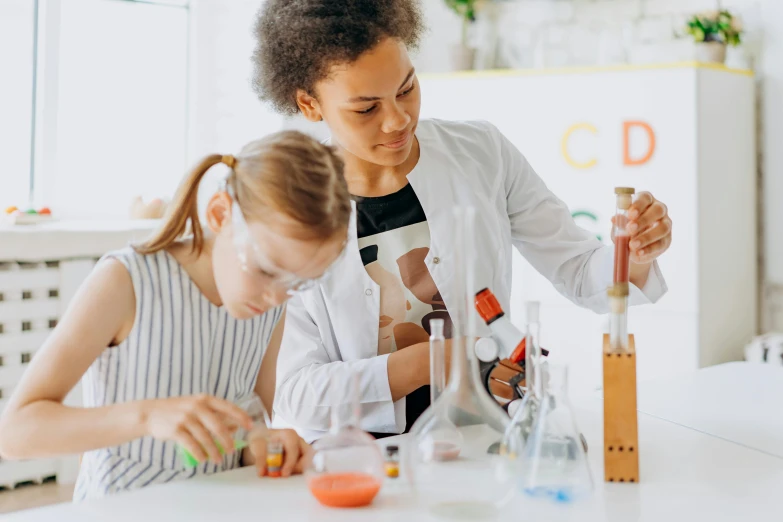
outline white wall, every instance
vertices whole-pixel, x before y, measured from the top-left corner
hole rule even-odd
[[[281,129],[284,119],[270,110],[258,100],[251,87],[252,69],[251,57],[254,46],[252,28],[261,0],[196,0],[192,3],[191,36],[191,119],[188,157],[191,164],[206,154],[237,154],[246,143]],[[213,192],[220,177],[225,173],[225,169],[215,167],[202,182],[199,201],[202,206]]]
[[[686,38],[678,38],[685,18],[691,12],[723,6],[741,14],[747,30],[746,44],[729,52],[728,65],[757,68],[760,92],[759,124],[762,135],[758,141],[763,152],[759,165],[764,192],[760,200],[763,205],[763,247],[767,302],[763,319],[763,329],[783,329],[783,206],[776,201],[783,193],[783,149],[773,145],[783,141],[783,39],[778,26],[783,16],[783,0],[582,0],[510,0],[490,3],[472,29],[472,39],[483,44],[476,65],[480,68],[499,66],[518,67],[586,66],[599,64],[668,62],[692,59],[693,46]],[[249,88],[250,56],[253,46],[251,31],[254,15],[263,0],[195,0],[197,85],[192,156],[211,150],[234,150],[246,141],[282,126],[284,122],[264,109]],[[420,72],[436,72],[449,70],[449,45],[460,41],[460,22],[447,8],[443,0],[423,0],[429,31],[414,62]]]

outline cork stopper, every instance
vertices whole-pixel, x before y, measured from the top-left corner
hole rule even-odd
[[[616,187],[615,190],[615,194],[618,195],[634,195],[635,193],[635,189],[631,187]]]

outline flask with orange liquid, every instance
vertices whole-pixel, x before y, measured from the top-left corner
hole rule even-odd
[[[360,375],[357,371],[350,378],[351,400],[349,404],[333,406],[330,433],[313,444],[314,454],[305,474],[309,490],[322,505],[332,507],[359,507],[369,505],[379,492],[384,476],[384,460],[380,450],[373,437],[360,428],[360,412],[359,397]]]

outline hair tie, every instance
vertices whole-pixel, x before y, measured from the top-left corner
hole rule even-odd
[[[221,159],[221,162],[229,167],[229,168],[234,169],[236,162],[237,161],[235,157],[231,155],[223,155]]]

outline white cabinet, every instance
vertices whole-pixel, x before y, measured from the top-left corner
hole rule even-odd
[[[26,368],[62,315],[77,290],[94,266],[96,259],[111,250],[121,248],[133,240],[141,239],[149,233],[156,222],[57,222],[44,225],[0,227],[0,413]],[[24,461],[0,461],[0,487],[12,487],[21,482],[38,481],[55,475],[60,483],[74,482],[78,468],[78,456]],[[65,400],[67,405],[81,405],[81,391],[78,385]]]
[[[676,64],[664,66],[522,72],[507,71],[422,76],[422,118],[490,120],[519,148],[553,192],[569,205],[579,223],[609,242],[610,220],[615,204],[613,186],[631,186],[648,191],[667,204],[674,223],[673,246],[659,261],[670,291],[655,305],[631,309],[628,328],[636,335],[640,379],[663,376],[742,357],[742,347],[756,331],[757,307],[756,166],[754,80],[748,72],[696,64]],[[574,392],[600,386],[601,334],[607,326],[607,318],[576,308],[558,293],[515,252],[512,306],[518,312],[524,299],[542,300],[542,343],[552,351],[552,358],[570,362]],[[514,322],[521,322],[520,314],[511,312]]]

